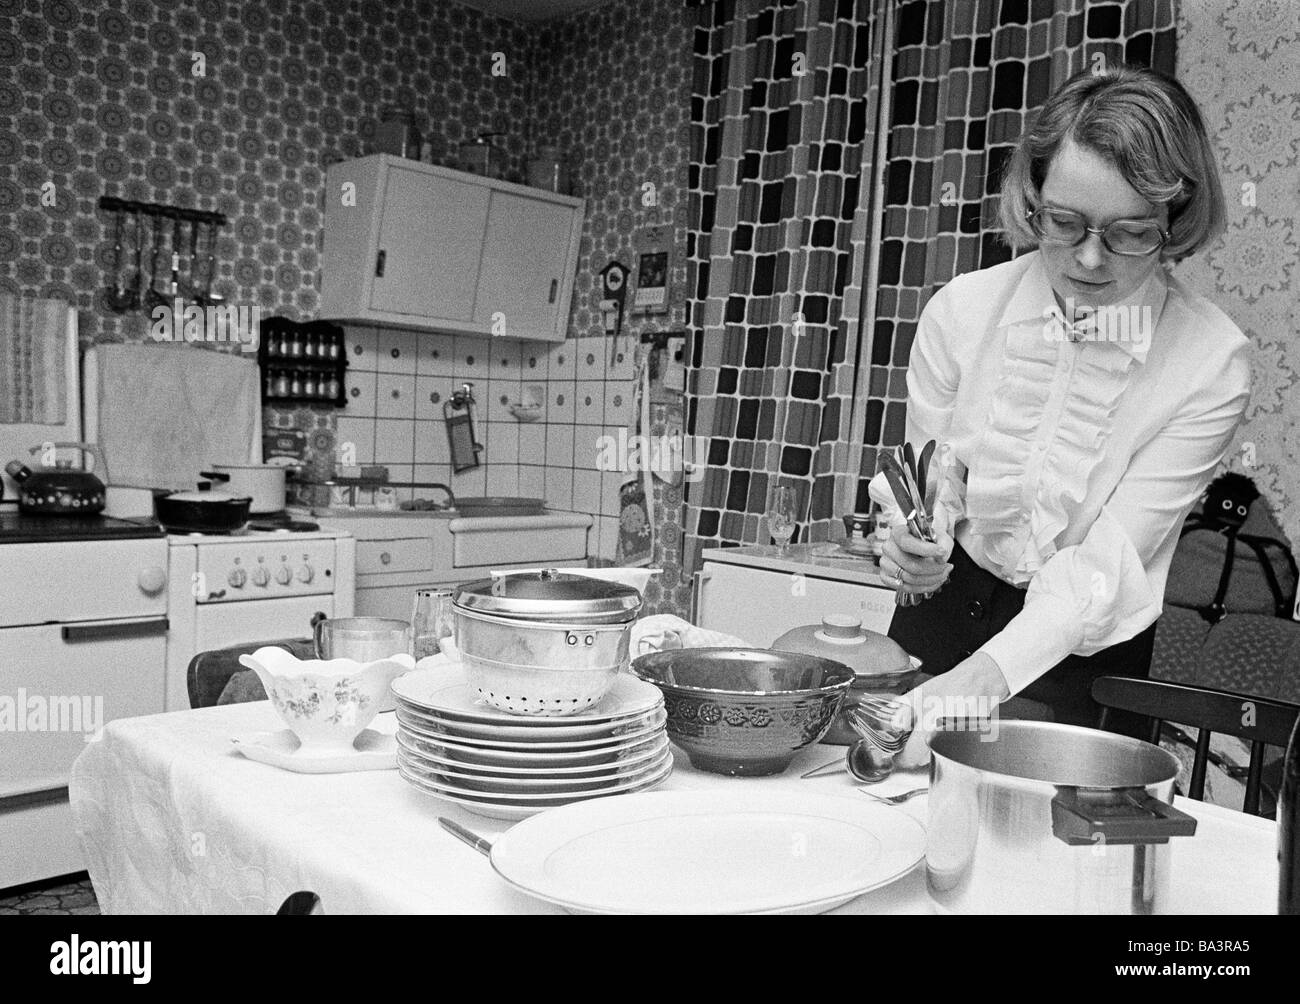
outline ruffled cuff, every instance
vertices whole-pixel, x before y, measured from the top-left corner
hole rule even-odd
[[[1020,613],[978,650],[991,657],[1001,670],[1009,689],[1009,695],[1014,696],[1082,645],[1085,635],[1084,619],[1068,599],[1050,595],[1043,595],[1026,604]]]

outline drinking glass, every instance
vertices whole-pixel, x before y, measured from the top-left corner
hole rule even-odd
[[[411,626],[412,630],[412,655],[417,661],[427,656],[438,654],[441,650],[440,641],[454,635],[454,614],[452,604],[452,590],[443,588],[416,590]]]
[[[769,533],[779,546],[779,553],[783,554],[789,553],[789,543],[797,528],[797,518],[796,495],[794,488],[789,486],[778,486],[774,489],[766,516],[768,521]]]
[[[410,625],[402,620],[368,617],[350,618],[320,619],[314,625],[314,643],[317,658],[325,660],[343,658],[365,664],[392,656],[410,654]]]

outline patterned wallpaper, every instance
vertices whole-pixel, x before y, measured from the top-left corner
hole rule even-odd
[[[413,108],[418,126],[432,136],[439,159],[454,154],[458,143],[488,129],[501,130],[517,177],[526,156],[531,33],[520,25],[435,0],[267,0],[255,4],[214,0],[106,0],[93,4],[0,0],[0,288],[69,298],[79,307],[83,342],[138,339],[144,333],[144,317],[115,315],[102,307],[102,291],[112,259],[112,224],[95,207],[100,194],[220,210],[231,219],[218,244],[218,290],[230,300],[299,319],[314,317],[322,217],[318,197],[328,163],[363,152],[383,106],[396,103]],[[41,185],[53,181],[58,202],[42,207]],[[505,53],[506,75],[492,77],[493,52]]]
[[[1240,431],[1230,466],[1253,477],[1295,548],[1300,547],[1300,339],[1300,132],[1300,4],[1290,0],[1180,0],[1178,27],[1178,76],[1201,106],[1218,152],[1228,209],[1228,231],[1213,247],[1180,264],[1175,274],[1223,308],[1254,342],[1252,400]]]
[[[668,314],[626,316],[619,348],[628,360],[645,358],[635,343],[642,332],[682,329],[687,300],[686,197],[688,178],[691,20],[680,0],[639,0],[635,3],[616,2],[542,26],[534,58],[533,143],[558,145],[569,163],[575,193],[588,199],[569,328],[569,338],[602,335],[598,302],[601,298],[600,270],[614,259],[635,270],[639,229],[661,225],[672,247]],[[685,614],[690,604],[690,579],[683,576],[681,554],[681,489],[654,480],[655,533],[651,564],[665,571],[647,586],[645,612]],[[607,413],[604,431],[577,424],[573,444],[574,485],[593,467],[593,433],[610,430]],[[622,376],[625,366],[609,366],[609,351],[604,352],[607,392],[634,398],[634,380]],[[650,435],[662,436],[671,428],[671,412],[680,427],[680,410],[665,404],[652,407]],[[602,525],[601,557],[613,557]],[[547,479],[562,473],[547,455]],[[552,402],[564,390],[552,382],[547,393]],[[611,497],[603,487],[602,511],[607,511]],[[602,481],[613,485],[623,477],[605,475]]]

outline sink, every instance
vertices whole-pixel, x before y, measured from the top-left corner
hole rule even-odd
[[[465,518],[520,516],[536,516],[545,514],[545,503],[543,499],[514,497],[469,497],[456,499],[456,511]]]

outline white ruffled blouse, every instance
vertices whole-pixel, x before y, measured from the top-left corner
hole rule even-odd
[[[977,564],[1011,584],[1028,587],[1023,611],[981,648],[999,664],[1013,695],[1072,653],[1088,655],[1133,637],[1159,617],[1166,578],[1181,524],[1226,454],[1249,397],[1249,342],[1224,313],[1157,267],[1144,285],[1116,308],[1068,326],[1062,318],[1037,251],[1006,263],[955,278],[932,297],[920,318],[908,368],[907,438],[917,449],[931,438],[940,443],[935,459],[950,458],[949,476],[940,492],[935,522],[953,535]],[[870,490],[893,519],[899,514],[879,474]]]

